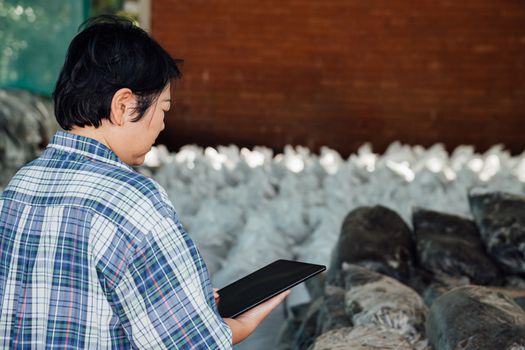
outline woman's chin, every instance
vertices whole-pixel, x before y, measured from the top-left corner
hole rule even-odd
[[[124,162],[128,165],[131,166],[139,166],[143,164],[145,160],[145,154],[140,156],[134,157]]]

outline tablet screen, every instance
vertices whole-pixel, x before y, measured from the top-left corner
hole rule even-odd
[[[287,260],[278,260],[242,278],[218,291],[220,298],[218,305],[219,311],[222,317],[233,318],[286,290],[325,270],[325,266]]]

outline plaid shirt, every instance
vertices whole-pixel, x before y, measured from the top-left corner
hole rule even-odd
[[[165,192],[155,181],[138,173],[124,163],[107,147],[93,139],[59,131],[40,157],[23,167],[13,178],[0,197],[0,348],[121,349],[135,348],[174,349],[231,349],[232,333],[219,314],[215,303],[207,269],[197,249],[183,228]]]

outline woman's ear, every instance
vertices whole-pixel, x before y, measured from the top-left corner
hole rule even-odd
[[[134,108],[136,102],[132,92],[129,88],[122,88],[117,90],[113,96],[111,103],[111,110],[110,121],[114,124],[120,126],[127,122],[131,120],[134,113]]]

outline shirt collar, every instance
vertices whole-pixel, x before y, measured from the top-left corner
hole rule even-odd
[[[55,133],[47,147],[48,148],[53,148],[69,152],[74,152],[92,161],[95,160],[104,162],[116,166],[129,170],[134,171],[132,167],[126,164],[108,147],[102,143],[94,139],[88,137],[82,136],[59,130]]]

